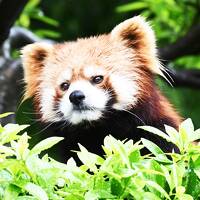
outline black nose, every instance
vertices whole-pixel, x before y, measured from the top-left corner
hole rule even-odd
[[[78,90],[76,90],[72,92],[69,97],[70,102],[73,103],[73,104],[78,106],[79,105],[80,105],[85,98],[85,96],[83,92]]]

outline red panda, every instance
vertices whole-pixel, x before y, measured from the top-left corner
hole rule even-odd
[[[66,149],[71,150],[77,149],[77,143],[80,143],[91,151],[96,153],[100,153],[100,146],[103,142],[103,138],[107,135],[110,134],[119,139],[132,138],[135,142],[144,137],[154,142],[161,147],[164,151],[169,152],[176,148],[176,147],[160,138],[137,128],[140,125],[150,125],[162,129],[165,123],[178,129],[181,119],[170,103],[161,93],[155,83],[155,74],[163,75],[162,68],[157,55],[156,45],[154,33],[148,23],[141,16],[136,16],[121,23],[114,28],[111,33],[93,37],[80,39],[76,41],[54,44],[36,43],[25,46],[22,50],[22,61],[24,69],[24,78],[26,86],[25,98],[33,97],[34,101],[35,109],[39,115],[42,123],[53,123],[54,125],[63,123],[64,128],[63,133],[66,139]]]

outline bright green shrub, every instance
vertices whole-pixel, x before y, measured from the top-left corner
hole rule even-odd
[[[72,158],[68,160],[67,164],[60,163],[52,159],[46,155],[41,158],[39,156],[41,152],[51,147],[63,138],[57,137],[51,137],[44,140],[39,143],[30,150],[28,141],[29,137],[26,132],[22,135],[17,135],[20,131],[27,127],[26,125],[8,124],[4,127],[0,126],[0,199],[7,200],[48,200],[46,199],[60,200],[64,199],[71,200],[80,200],[85,199],[89,200],[102,199],[118,199],[155,200],[164,199],[185,200],[200,199],[200,145],[195,145],[191,142],[200,138],[200,129],[195,131],[191,120],[189,118],[180,125],[179,134],[173,127],[165,126],[167,135],[158,129],[149,126],[139,127],[158,135],[172,142],[178,146],[180,150],[180,154],[172,153],[167,155],[157,146],[153,143],[145,139],[134,144],[132,140],[119,141],[111,136],[107,136],[102,147],[105,153],[104,158],[87,151],[84,147],[79,144],[80,150],[77,154],[83,165],[78,167]],[[139,151],[144,147],[148,148],[152,154],[141,156]]]

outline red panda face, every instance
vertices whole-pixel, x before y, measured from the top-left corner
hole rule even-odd
[[[111,34],[77,40],[76,42],[69,42],[62,44],[51,45],[49,44],[37,43],[26,46],[22,51],[22,57],[25,75],[26,89],[25,98],[30,97],[34,97],[34,101],[37,109],[41,116],[43,121],[51,122],[62,121],[66,121],[72,124],[78,124],[84,121],[92,121],[102,119],[105,113],[111,110],[127,110],[134,107],[140,101],[144,100],[146,96],[151,95],[152,73],[162,74],[156,54],[154,34],[147,23],[140,17],[135,17],[120,24],[114,28]]]

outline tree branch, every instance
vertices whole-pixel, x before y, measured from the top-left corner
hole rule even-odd
[[[167,62],[186,55],[195,55],[200,53],[200,44],[199,40],[200,36],[200,24],[196,24],[198,25],[192,27],[186,35],[179,39],[174,43],[167,46],[159,49],[159,57],[163,60]]]
[[[28,44],[36,42],[41,41],[49,43],[56,43],[52,40],[46,39],[42,39],[29,30],[22,27],[19,27],[15,26],[11,28],[10,31],[9,37],[6,39],[2,46],[2,52],[3,56],[7,59],[11,59],[11,55],[10,57],[11,51],[13,49],[19,49]]]
[[[196,55],[200,53],[200,44],[199,40],[200,36],[200,24],[197,24],[190,29],[187,34],[172,44],[169,45],[165,47],[159,49],[159,55],[165,66],[169,62],[179,57],[181,57],[187,55]],[[166,76],[170,79],[170,77],[174,80],[173,85],[176,87],[188,87],[198,89],[200,88],[200,70],[194,67],[195,68],[186,69],[178,70],[173,69],[168,66],[167,69],[168,75],[164,72]]]
[[[168,67],[167,68],[167,74],[165,71],[164,73],[166,77],[170,80],[172,79],[172,85],[175,87],[189,87],[195,89],[200,89],[200,70],[195,69],[195,66],[193,69],[189,70],[190,69],[176,70],[172,69]]]
[[[28,1],[29,0],[1,0],[0,3],[0,39],[0,47],[2,44],[7,38],[9,34],[10,29],[13,25],[18,17],[20,13],[23,9],[25,5]]]

